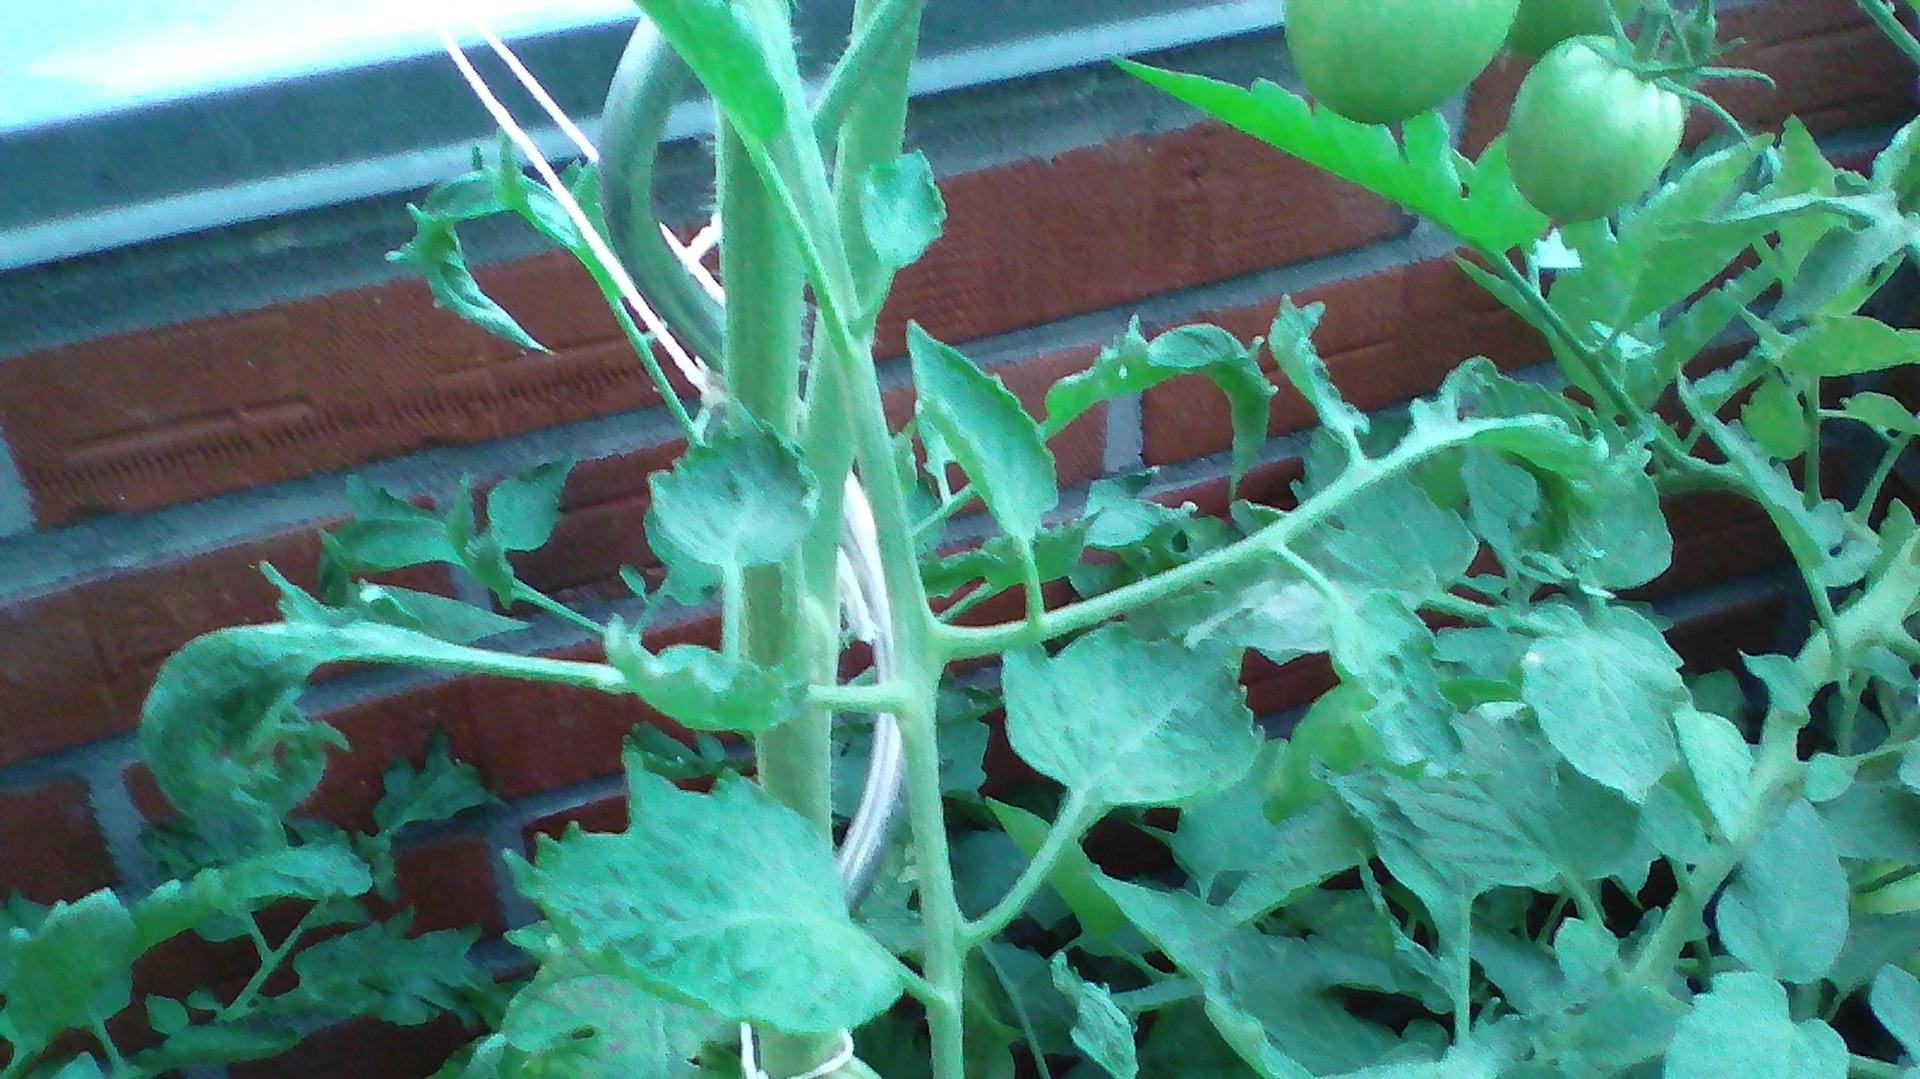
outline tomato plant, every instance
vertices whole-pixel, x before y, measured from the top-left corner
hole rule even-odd
[[[221,630],[188,644],[160,670],[140,723],[183,879],[128,907],[109,891],[46,910],[11,905],[0,959],[7,1078],[128,1079],[257,1055],[306,1019],[365,1013],[416,1023],[446,1011],[488,1026],[444,1079],[604,1076],[1172,1077],[1894,1079],[1920,1052],[1920,622],[1920,522],[1887,491],[1920,419],[1875,379],[1920,360],[1915,334],[1862,312],[1911,255],[1920,122],[1901,130],[1865,174],[1837,167],[1803,127],[1709,143],[1652,199],[1637,198],[1673,153],[1681,105],[1577,38],[1537,66],[1509,134],[1475,160],[1457,152],[1438,113],[1408,117],[1400,132],[1354,123],[1269,83],[1247,88],[1130,63],[1125,70],[1219,119],[1416,214],[1460,244],[1459,270],[1540,331],[1553,367],[1515,377],[1471,359],[1406,408],[1370,415],[1347,401],[1315,342],[1322,309],[1280,297],[1264,338],[1249,343],[1212,324],[1123,333],[1029,413],[995,375],[915,324],[906,336],[916,401],[910,424],[890,427],[875,366],[873,311],[942,229],[946,211],[925,158],[902,149],[913,1],[860,4],[850,47],[817,94],[803,84],[781,4],[641,2],[646,12],[607,112],[623,154],[557,173],[510,122],[540,181],[508,157],[447,183],[415,209],[416,238],[399,252],[448,308],[513,341],[527,335],[466,271],[455,230],[478,216],[517,214],[587,265],[649,366],[657,344],[704,393],[677,413],[689,449],[651,481],[646,536],[666,571],[613,612],[577,609],[520,580],[509,554],[540,548],[558,523],[565,462],[541,466],[439,510],[355,487],[353,519],[328,533],[315,595],[272,573],[283,621]],[[543,839],[510,873],[540,918],[510,935],[531,968],[503,1003],[478,984],[461,940],[358,931],[295,955],[297,940],[382,879],[390,832],[473,804],[473,778],[449,761],[392,773],[370,836],[290,819],[338,735],[291,706],[312,671],[339,662],[405,664],[638,699],[697,736],[685,749],[656,732],[627,747],[628,828]],[[1221,519],[1158,500],[1151,475],[1108,478],[1063,498],[1048,442],[1087,410],[1184,378],[1205,379],[1228,400],[1234,482],[1258,454],[1272,396],[1287,393],[1316,416],[1287,509],[1237,499]],[[1685,668],[1658,607],[1632,598],[1673,562],[1666,498],[1703,491],[1754,505],[1779,535],[1795,580],[1781,648],[1715,673]],[[692,76],[716,105],[721,280],[651,219],[650,149]],[[145,1000],[158,1048],[123,1054],[106,1022],[131,1003],[129,967],[144,944],[187,932],[254,936],[264,972],[234,999]],[[1255,721],[1239,679],[1250,654],[1276,665],[1322,656],[1335,684],[1275,743]],[[488,590],[485,607],[374,585],[368,576],[421,563],[456,566]],[[718,610],[719,645],[650,646],[644,623],[665,602]],[[536,620],[601,644],[603,660],[529,655],[493,638]],[[1036,780],[981,795],[991,715]],[[321,904],[285,944],[270,943],[252,916],[276,894]],[[1094,830],[1166,859],[1140,871],[1082,848]],[[1422,10],[1451,42],[1437,7],[1354,4],[1348,47],[1387,13]],[[1004,620],[968,625],[959,615],[1001,594],[1022,600]],[[872,669],[843,680],[839,652],[854,637],[872,644]],[[1824,452],[1859,454],[1843,478],[1813,466]],[[1504,17],[1474,5],[1475,45]],[[819,318],[803,379],[807,292]],[[283,998],[264,987],[285,966],[300,983]]]
[[[1492,60],[1513,24],[1517,0],[1291,0],[1287,7],[1286,33],[1290,52],[1305,87],[1317,103],[1349,119],[1368,124],[1394,124],[1434,108],[1466,87]]]
[[[1523,57],[1538,58],[1560,43],[1572,37],[1587,35],[1610,35],[1615,19],[1626,20],[1638,6],[1638,0],[1522,0],[1506,43],[1508,49]]]
[[[1547,53],[1527,75],[1516,98],[1508,128],[1508,155],[1514,182],[1530,203],[1557,221],[1582,221],[1607,215],[1653,186],[1679,149],[1685,126],[1686,104],[1679,96],[1639,75],[1612,57],[1615,44],[1611,38],[1584,36],[1566,40]]]

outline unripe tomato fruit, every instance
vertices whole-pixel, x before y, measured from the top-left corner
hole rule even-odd
[[[1572,37],[1591,34],[1612,35],[1612,22],[1606,10],[1607,0],[1522,0],[1506,43],[1509,50],[1523,57],[1538,58],[1559,43]],[[1610,0],[1614,12],[1622,21],[1631,16],[1639,0]]]
[[[1515,100],[1507,131],[1507,152],[1513,183],[1533,206],[1557,222],[1575,222],[1606,216],[1652,187],[1681,145],[1687,107],[1680,97],[1641,78],[1606,53],[1615,43],[1610,37],[1582,36],[1565,41],[1547,53],[1525,78]]]
[[[1285,29],[1290,50],[1305,87],[1318,104],[1348,119],[1371,124],[1395,123],[1430,110],[1464,88],[1487,66],[1509,33],[1519,0],[1288,0]]]

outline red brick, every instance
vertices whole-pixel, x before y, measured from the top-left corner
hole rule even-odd
[[[1914,116],[1913,73],[1895,47],[1874,29],[1851,0],[1774,0],[1725,12],[1721,20],[1721,40],[1742,39],[1744,43],[1727,57],[1724,65],[1751,68],[1772,76],[1775,87],[1743,80],[1707,84],[1705,89],[1751,128],[1777,130],[1787,116],[1796,115],[1815,133],[1900,123]],[[1475,155],[1504,128],[1511,103],[1527,67],[1521,61],[1503,55],[1475,85],[1470,95],[1463,144]],[[1714,121],[1696,108],[1690,120],[1689,137],[1696,140],[1717,129]]]
[[[15,601],[0,606],[0,764],[13,762],[112,736],[131,727],[131,717],[113,706],[106,685],[105,668],[96,649],[85,603],[69,593]]]
[[[57,524],[94,514],[136,511],[351,465],[432,445],[472,441],[658,403],[659,395],[633,360],[589,281],[565,256],[551,255],[482,271],[478,277],[551,353],[520,352],[437,309],[419,282],[399,282],[29,354],[0,367],[0,418],[42,524]],[[1352,247],[1402,229],[1405,220],[1375,200],[1235,133],[1204,125],[1171,134],[1132,138],[947,179],[948,235],[902,279],[880,329],[881,354],[898,354],[905,318],[920,318],[944,340],[971,339]]]
[[[504,920],[498,905],[489,849],[478,836],[458,834],[441,837],[403,850],[396,856],[397,906],[413,908],[412,933],[479,927],[487,937],[505,932]],[[384,917],[392,912],[380,909],[375,916]]]
[[[1503,368],[1522,366],[1545,356],[1545,346],[1531,329],[1477,287],[1446,259],[1434,259],[1306,290],[1294,299],[1299,306],[1321,301],[1327,306],[1314,341],[1346,400],[1368,411],[1430,391],[1462,360],[1483,354]],[[1160,465],[1226,451],[1232,439],[1226,403],[1210,384],[1191,378],[1161,385],[1144,395],[1143,446],[1146,463]],[[1317,422],[1307,403],[1276,370],[1268,373],[1280,388],[1270,409],[1269,434],[1277,435],[1313,426]],[[1266,334],[1278,301],[1201,315],[1197,320],[1215,322],[1246,340]]]
[[[555,336],[555,353],[521,353],[433,307],[423,285],[405,282],[317,297],[259,311],[109,338],[18,357],[0,369],[0,418],[42,524],[63,523],[89,514],[135,511],[349,465],[437,444],[476,441],[508,432],[651,405],[660,399],[623,343],[612,343],[612,320],[598,326],[582,308],[600,301],[589,283],[571,282],[537,261],[486,275],[518,290],[545,289],[543,300],[517,312]]]
[[[65,779],[35,787],[0,792],[0,898],[17,893],[42,904],[77,897],[114,884],[114,874],[105,843],[95,823],[85,783],[77,779]]]
[[[311,586],[319,546],[314,532],[282,534],[253,544],[241,544],[150,568],[126,571],[78,587],[104,668],[104,680],[116,711],[131,726],[162,662],[192,638],[228,626],[277,620],[276,591],[256,568],[262,562],[270,563],[292,578]]]
[[[1210,123],[1163,135],[1126,137],[1059,155],[951,178],[942,185],[949,212],[945,233],[922,261],[902,272],[878,330],[881,356],[903,351],[902,325],[913,317],[944,341],[965,341],[1259,269],[1311,259],[1398,232],[1405,219],[1380,202],[1247,137]]]
[[[1265,717],[1305,707],[1337,685],[1339,681],[1326,655],[1303,656],[1284,665],[1277,665],[1250,650],[1243,661],[1241,680],[1247,691],[1247,702],[1256,717]]]
[[[348,749],[329,752],[324,779],[300,810],[352,830],[368,830],[372,824],[372,811],[383,790],[383,775],[393,762],[403,758],[417,764],[425,759],[430,741],[437,732],[447,735],[454,759],[473,763],[470,681],[453,680],[363,701],[318,717],[338,729],[347,739]]]

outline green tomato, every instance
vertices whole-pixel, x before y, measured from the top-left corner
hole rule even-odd
[[[1462,90],[1488,65],[1508,34],[1520,0],[1288,0],[1285,29],[1291,53],[1305,87],[1317,103],[1346,118],[1369,124],[1395,123],[1430,110]]]
[[[1613,24],[1606,10],[1607,0],[1521,0],[1518,12],[1506,42],[1507,48],[1516,54],[1529,58],[1538,58],[1559,43],[1571,37],[1593,34],[1611,36]],[[1624,21],[1631,16],[1639,0],[1611,0],[1612,12]]]
[[[1573,222],[1605,217],[1654,186],[1681,146],[1687,108],[1680,96],[1652,84],[1611,57],[1615,42],[1609,37],[1583,36],[1567,40],[1548,52],[1525,78],[1515,100],[1508,127],[1507,154],[1514,184],[1533,206],[1557,222]]]

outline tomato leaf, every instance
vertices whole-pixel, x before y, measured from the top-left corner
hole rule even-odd
[[[828,1033],[861,1025],[892,1004],[903,989],[895,960],[851,921],[829,846],[808,821],[776,802],[755,784],[731,775],[718,779],[710,796],[680,791],[667,779],[630,771],[630,812],[636,827],[621,834],[588,834],[572,828],[561,840],[542,839],[532,864],[515,863],[515,879],[571,949],[617,962],[650,990],[716,1013],[798,1034]]]
[[[1091,1062],[1115,1079],[1135,1079],[1139,1070],[1132,1020],[1118,1007],[1107,987],[1083,980],[1072,968],[1064,951],[1052,957],[1051,973],[1054,986],[1073,1003],[1075,1018],[1070,1035],[1072,1041]]]
[[[1390,129],[1351,121],[1324,109],[1314,109],[1302,98],[1264,79],[1245,89],[1204,77],[1162,70],[1124,60],[1117,62],[1127,72],[1239,130],[1425,217],[1473,246],[1498,253],[1529,243],[1543,232],[1547,219],[1529,206],[1512,183],[1502,145],[1497,140],[1476,163],[1463,158],[1452,147],[1437,112],[1407,121],[1404,145],[1396,143]]]
[[[940,234],[947,212],[930,167],[923,153],[915,152],[868,167],[860,182],[860,209],[867,240],[884,264],[893,269],[904,268],[918,259]]]
[[[1638,802],[1681,760],[1670,717],[1688,698],[1679,674],[1680,660],[1651,623],[1625,608],[1604,608],[1582,617],[1563,607],[1553,608],[1557,630],[1538,639],[1522,660],[1521,698],[1533,709],[1547,738],[1578,771]]]
[[[727,430],[689,448],[669,473],[653,477],[645,531],[670,568],[683,561],[711,569],[739,569],[778,562],[792,550],[815,520],[818,498],[814,477],[793,448],[771,430],[745,417],[736,417]]]
[[[1867,425],[1899,435],[1920,435],[1920,414],[1916,414],[1895,398],[1880,393],[1861,393],[1848,398],[1843,403],[1842,410],[1848,417]]]
[[[132,994],[131,967],[138,954],[135,924],[129,911],[109,888],[70,902],[56,903],[34,930],[10,942],[5,1006],[0,1008],[0,1027],[8,1032],[14,1054],[36,1053],[63,1031],[100,1024],[126,1007]]]
[[[559,518],[561,491],[574,461],[569,457],[537,466],[495,485],[487,494],[487,529],[503,549],[510,551],[526,551],[538,549],[547,542]]]
[[[1799,393],[1783,379],[1768,377],[1760,383],[1741,411],[1742,426],[1758,447],[1777,460],[1792,460],[1806,452],[1810,445],[1812,436]]]
[[[1896,329],[1878,320],[1860,315],[1823,319],[1795,336],[1779,362],[1784,370],[1797,375],[1812,377],[1837,377],[1874,372],[1920,362],[1920,331]]]
[[[1901,967],[1889,964],[1874,975],[1869,994],[1870,1006],[1884,1028],[1898,1040],[1909,1056],[1920,1056],[1920,980]]]
[[[970,479],[999,527],[1020,541],[1031,542],[1040,530],[1043,516],[1059,502],[1052,454],[1047,450],[1041,429],[997,377],[986,374],[959,351],[930,337],[915,323],[909,323],[907,336],[917,396],[916,413],[924,429],[934,431]]]
[[[1815,982],[1830,969],[1847,939],[1849,886],[1833,841],[1818,813],[1803,799],[1790,804],[1778,822],[1760,836],[1723,892],[1715,911],[1715,924],[1728,951],[1753,971],[1793,983]]]
[[[1225,330],[1209,324],[1189,324],[1166,331],[1149,341],[1142,333],[1137,317],[1120,337],[1103,349],[1089,368],[1059,380],[1046,394],[1044,434],[1050,439],[1099,402],[1143,391],[1185,374],[1207,377],[1228,401],[1233,435],[1229,482],[1235,484],[1252,464],[1268,427],[1268,404],[1276,390],[1261,371],[1257,357],[1258,342],[1249,348]]]
[[[1715,976],[1710,991],[1694,998],[1692,1010],[1679,1021],[1663,1072],[1667,1079],[1714,1079],[1735,1074],[1747,1079],[1845,1079],[1849,1055],[1844,1041],[1831,1027],[1816,1019],[1795,1023],[1789,1012],[1787,994],[1773,979],[1751,972],[1731,972]]]
[[[416,236],[389,256],[390,260],[408,265],[421,275],[438,306],[475,325],[522,348],[541,351],[548,351],[535,340],[502,308],[483,292],[467,267],[463,251],[451,223],[410,205],[409,211],[415,223]]]
[[[1226,788],[1249,770],[1262,742],[1229,659],[1218,650],[1193,651],[1173,642],[1145,642],[1122,624],[1090,632],[1051,658],[1034,648],[1007,654],[1004,671],[1008,737],[1015,752],[1030,765],[1098,805],[1166,805]]]
[[[684,644],[672,645],[656,654],[647,651],[617,618],[609,627],[605,642],[609,662],[624,675],[633,692],[662,714],[693,730],[758,732],[787,721],[798,714],[805,705],[805,683],[783,672],[700,646]]]
[[[1311,336],[1324,311],[1324,304],[1311,304],[1304,310],[1295,307],[1289,298],[1283,298],[1276,313],[1269,339],[1269,347],[1280,369],[1317,415],[1323,428],[1341,441],[1356,460],[1361,456],[1359,437],[1367,432],[1370,423],[1365,414],[1345,401],[1332,382],[1325,364],[1313,346]]]

